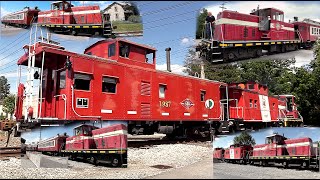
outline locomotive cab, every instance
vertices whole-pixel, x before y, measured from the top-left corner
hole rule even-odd
[[[64,1],[56,1],[58,2],[53,2],[51,5],[51,10],[55,10],[66,11],[71,11],[71,7],[73,7],[73,5],[68,2]]]
[[[287,138],[278,134],[272,134],[274,135],[267,136],[265,140],[265,144],[275,144],[280,145],[284,144],[284,140],[288,139]]]
[[[74,135],[75,136],[92,136],[92,130],[98,129],[100,128],[90,125],[82,124],[78,126],[73,129]]]

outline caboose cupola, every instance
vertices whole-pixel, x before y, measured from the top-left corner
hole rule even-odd
[[[103,58],[108,59],[127,64],[139,66],[147,68],[155,69],[156,59],[155,60],[155,55],[156,49],[153,48],[148,46],[135,43],[122,39],[113,39],[111,40],[101,40],[85,49],[84,54],[95,56]]]

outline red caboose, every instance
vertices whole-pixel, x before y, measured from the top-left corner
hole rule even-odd
[[[252,129],[265,126],[266,124],[273,125],[277,124],[279,121],[279,111],[278,106],[279,102],[277,97],[269,96],[267,86],[253,82],[248,82],[244,83],[230,83],[228,88],[229,100],[229,121],[224,124],[222,131],[234,131],[238,129],[246,129],[250,128]]]
[[[223,161],[224,160],[224,156],[225,150],[222,148],[215,148],[213,152],[213,160],[216,161],[214,160]]]
[[[249,156],[252,154],[252,149],[253,149],[251,145],[245,145],[233,144],[235,145],[231,145],[229,148],[225,149],[224,154],[224,161],[229,162],[243,163],[246,164]]]
[[[38,15],[38,13],[41,11],[38,9],[31,9],[28,7],[20,11],[16,12],[5,15],[2,19],[1,22],[6,25],[10,25],[20,27],[26,28],[30,26],[30,25],[38,19],[36,19]]]
[[[100,41],[87,48],[83,54],[79,54],[65,50],[60,46],[39,42],[32,46],[24,46],[25,49],[32,48],[31,53],[34,49],[35,58],[34,69],[30,70],[29,83],[42,82],[40,94],[34,94],[27,82],[24,102],[22,102],[24,119],[55,120],[122,120],[129,121],[129,132],[137,134],[152,134],[156,132],[171,134],[199,134],[204,136],[209,134],[210,123],[218,129],[221,118],[220,101],[225,95],[227,84],[220,82],[188,76],[180,75],[155,69],[156,61],[154,48],[120,39],[109,39]],[[27,65],[30,60],[27,53],[18,60],[18,65]],[[211,99],[210,107],[206,108],[205,101]],[[33,74],[39,74],[43,74],[37,79],[33,79]],[[22,114],[16,114],[16,117],[22,117]],[[16,104],[21,107],[21,102]],[[45,99],[38,102],[37,99]]]

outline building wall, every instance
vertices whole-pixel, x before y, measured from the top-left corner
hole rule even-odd
[[[124,9],[118,4],[114,4],[110,7],[103,13],[106,14],[110,14],[110,21],[123,21],[125,20]]]
[[[9,113],[6,117],[6,114],[3,110],[3,105],[0,105],[0,116],[4,116],[5,117],[10,118],[10,117]]]

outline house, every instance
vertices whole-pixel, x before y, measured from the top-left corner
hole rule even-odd
[[[134,13],[134,8],[131,4],[119,2],[113,2],[113,3],[108,6],[108,7],[103,10],[102,9],[104,20],[105,21],[127,21],[130,16],[133,15],[138,15]]]

